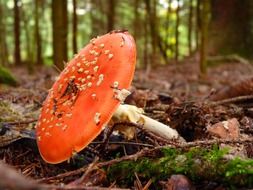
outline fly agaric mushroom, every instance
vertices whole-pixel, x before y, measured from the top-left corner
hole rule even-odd
[[[46,162],[54,164],[62,162],[69,159],[73,154],[80,151],[90,143],[101,131],[114,114],[114,118],[122,119],[122,117],[126,118],[131,121],[140,122],[145,126],[150,127],[154,125],[152,130],[156,133],[167,138],[178,138],[179,136],[175,130],[168,127],[141,114],[138,108],[128,105],[120,105],[130,92],[126,90],[130,85],[134,74],[136,59],[136,49],[134,40],[131,35],[124,31],[114,31],[102,36],[92,39],[89,44],[85,47],[70,61],[57,79],[44,102],[40,117],[36,125],[37,143],[41,155]]]

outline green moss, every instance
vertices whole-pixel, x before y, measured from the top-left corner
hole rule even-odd
[[[245,160],[238,158],[231,160],[224,159],[224,155],[229,151],[226,149],[219,150],[218,146],[215,146],[210,149],[200,148],[193,148],[186,152],[172,148],[166,148],[161,150],[161,156],[158,158],[147,157],[139,159],[135,161],[126,161],[119,163],[107,168],[108,176],[111,181],[116,181],[120,184],[132,184],[135,179],[134,173],[137,173],[139,177],[145,180],[153,179],[154,183],[158,182],[160,180],[166,180],[173,174],[183,174],[187,176],[192,180],[196,182],[203,180],[215,181],[230,186],[236,186],[253,187],[253,160]]]
[[[10,103],[7,101],[0,101],[0,122],[10,122],[22,120],[22,115],[21,115],[11,107]]]
[[[0,83],[6,84],[9,85],[15,86],[17,85],[17,81],[14,76],[13,76],[9,70],[1,66],[0,67]]]

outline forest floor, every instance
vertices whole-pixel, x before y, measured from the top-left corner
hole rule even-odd
[[[132,94],[126,99],[127,103],[136,105],[144,109],[147,115],[178,130],[180,134],[187,142],[183,145],[173,141],[171,142],[135,126],[134,130],[135,138],[127,141],[127,135],[108,134],[103,132],[86,148],[68,162],[55,165],[45,163],[39,155],[34,138],[34,126],[39,114],[39,109],[47,95],[48,90],[52,85],[58,73],[51,68],[36,68],[35,73],[30,76],[24,68],[13,68],[12,71],[18,80],[20,86],[14,87],[4,86],[0,87],[0,120],[1,124],[0,135],[0,159],[11,166],[24,175],[45,184],[53,184],[59,189],[76,189],[73,187],[90,186],[93,190],[95,186],[116,188],[151,189],[179,189],[185,187],[189,189],[225,189],[233,187],[237,189],[247,189],[253,188],[253,109],[253,96],[253,65],[232,61],[225,62],[209,68],[206,77],[200,77],[197,63],[193,60],[186,60],[181,63],[157,67],[149,71],[137,69],[131,89]],[[207,154],[218,157],[215,169],[219,170],[218,164],[225,163],[224,159],[232,160],[237,157],[250,161],[246,168],[240,168],[242,176],[236,174],[235,179],[240,179],[232,185],[230,180],[234,180],[233,176],[226,181],[222,179],[223,171],[208,173],[209,168],[213,168],[211,161],[208,166],[203,162],[201,168],[195,167],[195,174],[180,165],[182,170],[173,169],[164,176],[157,180],[153,178],[157,171],[153,173],[146,168],[129,170],[134,173],[129,177],[120,172],[119,168],[128,170],[120,165],[117,169],[113,166],[128,160],[128,169],[138,160],[152,159],[148,161],[157,162],[156,158],[169,158],[155,147],[168,146],[182,156],[186,152],[190,153],[195,162],[202,159],[201,156],[197,159],[190,150],[197,147],[206,150],[212,150],[214,155],[207,153],[202,155],[206,158]],[[216,144],[220,151],[223,147],[229,147],[229,151],[219,157],[214,151]],[[136,163],[135,167],[145,167],[142,162]],[[119,125],[131,126],[133,124],[125,122]],[[178,169],[178,162],[173,162]],[[225,176],[232,174],[226,171]],[[107,142],[102,140],[109,137]],[[172,159],[179,159],[177,155]],[[150,175],[144,173],[149,171]],[[189,162],[185,165],[189,167]],[[159,175],[163,171],[158,171]],[[247,180],[243,179],[246,175]],[[60,184],[69,184],[64,186]]]

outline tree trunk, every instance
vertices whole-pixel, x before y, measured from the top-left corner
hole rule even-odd
[[[108,0],[108,4],[107,15],[107,30],[108,32],[113,30],[114,29],[115,21],[116,5],[116,0]]]
[[[165,47],[166,53],[170,45],[170,41],[169,40],[170,36],[169,32],[170,26],[170,22],[172,10],[171,7],[171,1],[173,0],[168,0],[168,6],[166,16],[166,26],[165,41]],[[166,54],[167,56],[167,53]]]
[[[14,31],[15,47],[14,56],[15,64],[20,64],[21,62],[20,45],[20,10],[21,2],[18,0],[14,0]]]
[[[99,34],[107,32],[107,27],[108,19],[107,14],[105,14],[104,2],[108,2],[107,1],[99,0],[91,0],[91,2],[90,3],[92,8],[90,12],[91,26],[91,34],[90,38],[92,38],[99,35]]]
[[[157,10],[157,1],[155,0],[151,1],[149,0],[145,0],[147,20],[148,21],[150,34],[151,39],[152,51],[151,58],[152,66],[158,65],[160,62],[158,54],[157,47],[159,48],[161,54],[164,59],[165,62],[167,62],[166,46],[165,43],[162,38],[159,34],[158,29],[159,29],[159,25],[157,17],[156,8]]]
[[[28,23],[29,19],[27,15],[23,14],[22,20],[23,22],[23,27],[25,35],[26,52],[26,59],[22,58],[26,61],[30,61],[31,63],[33,60],[33,56],[31,55],[33,55],[31,51],[31,46],[30,42],[31,42],[29,26],[28,26],[29,24]]]
[[[208,0],[202,0],[201,3],[202,3],[201,22],[201,41],[200,58],[200,70],[202,74],[206,74],[207,70],[206,56],[207,52],[207,48],[208,28],[210,17],[210,1]]]
[[[152,2],[151,11],[151,16],[152,18],[150,19],[152,24],[154,25],[152,27],[150,24],[151,30],[152,40],[153,42],[152,41],[153,47],[152,45],[153,51],[153,56],[152,60],[155,64],[157,61],[157,53],[158,37],[158,28],[159,26],[157,16],[157,2],[156,0],[152,0],[154,1],[150,1]]]
[[[143,60],[144,64],[143,64],[145,69],[147,69],[148,68],[150,63],[149,64],[148,53],[148,47],[149,37],[148,33],[149,29],[148,14],[146,10],[145,14],[144,25],[144,41],[143,56]]]
[[[178,61],[179,55],[179,24],[180,20],[179,16],[180,10],[180,2],[181,1],[177,0],[177,4],[178,4],[176,11],[176,19],[175,34],[175,42],[176,40],[175,45],[175,60]]]
[[[0,50],[1,48],[0,55],[0,65],[8,65],[9,61],[8,59],[9,55],[9,53],[6,38],[6,23],[4,17],[5,19],[5,14],[4,10],[6,10],[5,4],[0,0]]]
[[[195,22],[195,28],[196,44],[196,49],[198,52],[199,48],[199,37],[200,39],[199,31],[201,26],[199,25],[201,25],[200,16],[200,0],[197,0],[196,10],[195,13],[196,11]]]
[[[159,45],[158,42],[158,38],[157,27],[158,29],[156,14],[156,0],[150,1],[152,0],[145,0],[146,8],[147,18],[149,22],[149,29],[151,38],[152,52],[151,56],[152,54],[151,60],[152,66],[154,66],[158,64],[157,55],[157,46]]]
[[[33,71],[34,54],[31,47],[34,44],[30,43],[32,42],[31,37],[31,31],[29,27],[29,15],[26,15],[25,13],[23,14],[22,15],[23,26],[25,35],[26,52],[26,56],[23,62],[23,64],[24,62],[27,68],[29,73],[32,73]]]
[[[139,22],[140,17],[139,19],[140,15],[138,9],[140,1],[139,0],[135,0],[134,3],[134,20],[133,24],[134,30],[134,35],[135,39],[137,39],[139,32],[140,26],[139,28],[140,20]]]
[[[153,7],[151,3],[152,0],[145,0],[146,6],[147,18],[149,22],[149,26],[151,35],[152,47],[152,55],[155,56],[156,54],[156,48],[157,44],[156,35],[156,16],[154,10],[156,9],[151,7]]]
[[[73,21],[72,25],[73,29],[72,27],[72,42],[73,50],[73,54],[76,54],[77,52],[77,21],[78,23],[76,10],[77,8],[77,4],[76,0],[72,0],[73,6],[73,16],[72,23]]]
[[[53,32],[53,57],[54,63],[61,71],[64,67],[64,64],[67,60],[67,12],[67,0],[53,0],[52,3],[52,12]]]
[[[238,54],[246,57],[252,59],[253,57],[253,32],[252,28],[253,18],[253,0],[227,0],[229,1],[212,0],[212,17],[210,25],[210,42],[209,49],[212,54]]]
[[[39,20],[40,22],[39,16],[40,18],[40,13],[39,8],[42,2],[41,0],[36,0],[35,3],[35,33],[36,49],[36,63],[39,64],[43,64],[42,53],[42,47],[40,31],[40,25]]]
[[[188,54],[191,55],[192,53],[192,28],[193,12],[193,4],[192,0],[190,0],[189,3],[189,10],[188,25]]]

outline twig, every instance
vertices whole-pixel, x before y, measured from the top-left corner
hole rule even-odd
[[[97,167],[101,167],[108,166],[121,162],[131,160],[137,160],[137,159],[146,155],[149,155],[157,150],[161,149],[159,148],[161,147],[156,147],[152,149],[149,149],[145,148],[135,154],[124,156],[123,157],[114,159],[109,161],[101,162],[97,164]]]
[[[105,139],[104,139],[102,144],[101,144],[99,148],[102,150],[104,150],[108,144],[109,140],[110,137],[113,132],[114,128],[118,125],[116,124],[115,124],[111,127],[109,127],[109,130],[106,135]]]
[[[5,125],[18,125],[27,124],[35,122],[37,122],[37,119],[32,119],[30,120],[24,121],[10,122],[1,122],[0,124]]]
[[[91,171],[93,171],[96,166],[96,164],[99,159],[97,156],[92,163],[88,165],[87,169],[83,175],[79,178],[77,180],[73,181],[72,182],[68,184],[68,186],[79,185],[83,185],[82,183],[83,181],[88,175]]]
[[[142,190],[148,190],[149,186],[152,184],[152,180],[150,178],[149,180],[146,184]]]
[[[139,178],[137,173],[135,171],[134,174],[136,178],[135,182],[134,183],[136,187],[135,188],[135,189],[140,190],[144,189],[143,188],[142,184]]]
[[[222,144],[220,143],[229,144],[238,144],[251,143],[253,142],[253,138],[246,138],[244,139],[232,140],[220,139],[214,140],[200,141],[190,142],[177,146],[180,148],[187,148],[199,146],[207,146],[215,144]]]
[[[135,142],[129,142],[125,141],[117,142],[111,141],[109,142],[108,143],[108,144],[112,144],[127,145],[134,145],[138,146],[151,147],[155,147],[153,145],[141,143]],[[93,141],[95,142],[91,142],[91,144],[102,144],[105,142],[103,141]]]
[[[37,182],[48,182],[54,180],[65,178],[65,177],[78,175],[86,171],[87,167],[87,165],[84,166],[76,170],[71,171],[59,174],[55,176],[44,178],[38,179]]]
[[[234,104],[241,101],[253,100],[253,95],[246,95],[244,96],[239,96],[231,98],[221,100],[217,101],[211,103],[211,105],[217,105],[230,104]]]

